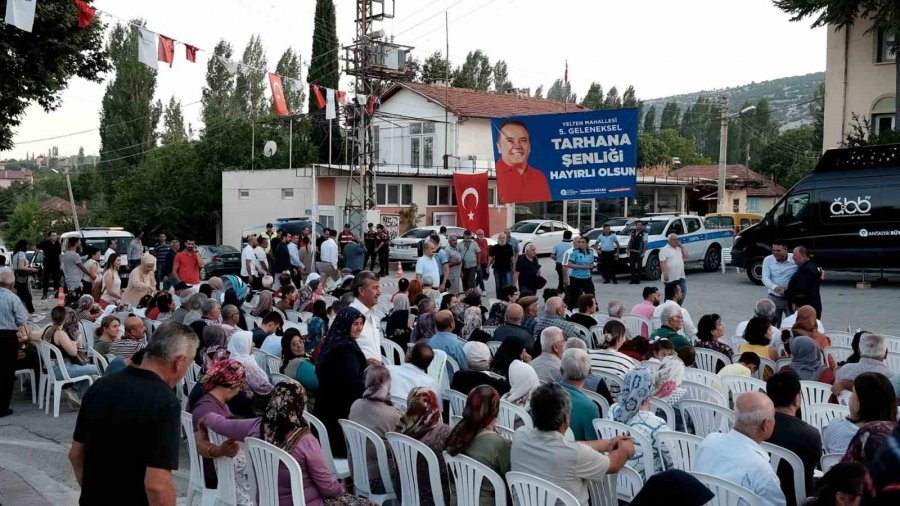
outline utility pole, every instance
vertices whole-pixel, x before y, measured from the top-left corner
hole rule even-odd
[[[67,166],[65,174],[68,190],[69,199],[72,207],[73,218],[76,231],[80,231],[79,221],[78,219],[77,210],[70,179],[69,169]]]
[[[725,195],[726,179],[727,153],[727,147],[728,125],[729,118],[728,113],[728,100],[727,96],[720,97],[721,119],[721,126],[718,173],[717,208],[718,213],[727,212]]]

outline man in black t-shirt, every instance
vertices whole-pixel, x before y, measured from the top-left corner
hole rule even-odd
[[[377,258],[376,250],[377,242],[377,232],[375,231],[373,223],[368,223],[367,230],[364,234],[364,242],[366,250],[366,253],[363,264],[363,268],[374,272],[374,268]]]
[[[495,293],[499,295],[502,289],[506,286],[513,284],[512,280],[513,260],[516,253],[513,246],[508,243],[508,236],[502,231],[498,236],[498,243],[490,247],[489,254],[489,264],[493,269],[495,284]]]
[[[822,454],[822,441],[818,430],[800,419],[797,415],[801,405],[801,386],[799,377],[793,370],[783,370],[769,378],[766,385],[766,392],[775,406],[775,428],[767,442],[789,450],[798,455],[803,463],[806,492],[808,496],[813,489],[813,472],[818,464]],[[779,465],[777,472],[788,506],[797,506],[792,468],[783,460]]]
[[[49,285],[52,281],[53,287],[53,296],[58,292],[61,273],[60,271],[61,263],[61,245],[56,232],[52,231],[47,234],[47,239],[37,245],[37,249],[43,252],[44,257],[42,267],[42,300],[47,299]]]
[[[177,322],[166,322],[152,335],[146,348],[140,352],[140,365],[133,364],[121,371],[102,378],[93,385],[84,397],[77,420],[69,456],[75,476],[82,488],[80,505],[139,505],[156,504],[175,505],[177,492],[171,472],[178,468],[179,458],[181,406],[173,391],[191,365],[199,343],[196,335],[189,327]]]

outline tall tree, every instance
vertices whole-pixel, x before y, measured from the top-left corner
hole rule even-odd
[[[339,57],[340,47],[337,39],[335,8],[332,0],[317,0],[313,22],[314,26],[310,64],[307,76],[307,82],[332,89],[338,89],[340,76],[339,65]],[[332,123],[332,141],[330,151],[328,144],[328,134],[329,122],[324,119],[324,109],[319,109],[312,94],[309,95],[309,109],[312,119],[311,142],[315,145],[320,146],[319,155],[319,161],[328,161],[329,151],[336,154],[342,154],[341,145],[342,141],[339,120]],[[333,160],[340,158],[336,156]]]
[[[825,81],[818,83],[814,96],[814,100],[809,107],[809,111],[813,118],[814,135],[813,142],[817,150],[823,150],[824,115]]]
[[[643,130],[646,132],[652,132],[656,130],[656,106],[652,105],[646,112],[644,116],[643,123]]]
[[[487,56],[479,49],[468,52],[465,62],[454,73],[453,86],[456,87],[487,91],[491,85],[493,69]]]
[[[779,8],[792,15],[791,21],[799,21],[808,17],[814,17],[812,27],[831,26],[838,30],[847,29],[859,19],[868,19],[872,21],[872,26],[866,33],[876,33],[882,29],[893,33],[893,51],[895,55],[900,55],[900,10],[900,2],[889,0],[775,0],[774,4]],[[894,59],[895,71],[895,97],[900,97],[900,56]],[[894,130],[900,131],[900,107],[895,107],[895,115]]]
[[[630,84],[626,89],[622,96],[622,107],[629,108],[638,108],[642,106],[642,102],[636,98],[636,92],[635,88]]]
[[[602,85],[596,82],[592,82],[585,96],[584,97],[581,105],[591,110],[598,110],[603,108],[604,96]]]
[[[267,60],[260,36],[253,35],[244,50],[235,83],[234,101],[236,109],[240,111],[245,117],[254,118],[269,114],[271,110],[265,91],[267,84]]]
[[[444,58],[442,51],[436,51],[425,59],[422,65],[420,80],[426,84],[433,84],[436,82],[445,82],[452,73],[450,69],[451,64],[448,59]]]
[[[539,85],[535,90],[534,95],[535,98],[538,98],[543,99],[543,85]]]
[[[576,103],[577,101],[577,95],[571,92],[571,82],[565,82],[561,79],[557,79],[552,86],[548,89],[546,97],[549,100],[555,100]]]
[[[282,77],[282,83],[285,97],[289,111],[293,114],[298,114],[302,112],[303,103],[305,102],[305,87],[300,80],[301,78],[301,62],[300,55],[296,53],[293,49],[289,47],[284,52],[277,63],[275,72]]]
[[[513,85],[508,76],[508,68],[507,63],[503,60],[498,60],[493,67],[493,76],[494,90],[498,93],[506,93],[513,89]]]
[[[30,103],[36,103],[49,113],[61,105],[60,94],[74,75],[95,82],[102,82],[103,74],[110,69],[107,53],[103,46],[105,26],[98,18],[84,30],[76,25],[77,12],[71,0],[43,0],[35,4],[35,21],[32,32],[26,32],[6,23],[0,25],[0,67],[3,77],[0,82],[0,151],[12,148],[13,128],[19,125],[21,117]]]
[[[166,107],[164,112],[163,119],[164,129],[160,139],[164,145],[178,142],[182,142],[187,139],[182,109],[181,102],[173,96]]]
[[[668,129],[677,129],[679,124],[679,119],[680,109],[677,102],[667,102],[663,108],[661,115],[660,130]]]
[[[608,91],[603,103],[603,109],[617,109],[622,107],[622,101],[619,95],[617,87],[613,86]]]
[[[227,118],[234,118],[237,114],[237,110],[234,106],[234,77],[219,59],[230,60],[233,55],[231,44],[221,39],[216,45],[213,51],[213,56],[207,62],[206,83],[202,91],[202,117],[207,130]]]
[[[108,83],[102,102],[100,125],[100,155],[103,168],[113,180],[121,176],[119,169],[139,164],[156,144],[156,129],[161,113],[161,104],[153,102],[156,85],[156,71],[137,61],[137,27],[130,25],[117,24],[110,33],[107,49],[113,63],[115,75]],[[143,20],[133,20],[134,25],[143,25]]]

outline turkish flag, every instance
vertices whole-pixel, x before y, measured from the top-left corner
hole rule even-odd
[[[479,173],[454,173],[453,178],[457,204],[457,225],[474,233],[481,228],[485,234],[489,236],[488,193],[488,175],[486,171]]]
[[[81,28],[87,28],[92,22],[96,13],[96,8],[88,4],[82,0],[73,0],[78,13],[77,25]]]
[[[327,103],[325,98],[321,90],[320,86],[311,83],[310,87],[319,109],[325,107]]]
[[[187,60],[191,62],[196,62],[196,57],[197,47],[188,44],[184,44],[186,53],[185,55]]]
[[[270,73],[268,75],[273,98],[273,114],[280,116],[288,116],[289,113],[285,98],[281,78],[278,74]]]
[[[159,34],[158,37],[158,60],[168,63],[171,68],[174,60],[174,39]]]

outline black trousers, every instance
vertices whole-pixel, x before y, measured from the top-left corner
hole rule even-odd
[[[0,411],[5,412],[9,407],[15,379],[15,372],[17,363],[18,343],[17,330],[0,330]]]
[[[376,252],[378,257],[380,270],[379,275],[384,276],[388,274],[389,270],[389,247],[384,247]]]
[[[605,281],[615,281],[615,263],[616,257],[615,252],[611,251],[612,252],[601,252],[601,256],[602,276]]]
[[[60,266],[47,266],[46,263],[43,267],[42,278],[42,289],[44,298],[48,295],[48,289],[51,281],[53,285],[53,295],[57,294],[60,284],[60,276],[61,278]]]
[[[557,289],[560,294],[564,293],[566,288],[564,283],[563,274],[563,267],[561,263],[555,261],[555,268],[558,278],[558,284]]]
[[[33,304],[31,291],[28,285],[27,281],[23,282],[15,282],[16,293],[22,301],[25,307],[29,314],[33,314],[35,311]]]
[[[631,271],[631,280],[640,282],[642,275],[642,256],[639,252],[630,251],[629,256]]]
[[[375,249],[367,247],[364,259],[363,269],[366,270],[374,271],[375,263],[376,265],[377,255]]]
[[[580,279],[582,278],[576,278],[569,276],[568,299],[567,305],[571,308],[577,308],[578,300],[582,294],[595,294],[595,288],[592,278]]]

